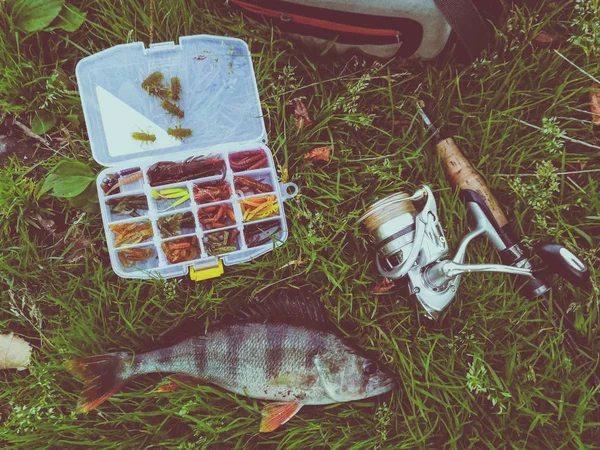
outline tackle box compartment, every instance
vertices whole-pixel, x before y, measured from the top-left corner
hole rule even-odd
[[[200,35],[180,38],[178,44],[171,42],[152,44],[147,49],[142,42],[119,45],[82,59],[77,66],[76,72],[93,158],[106,168],[97,177],[97,190],[111,263],[116,275],[129,278],[172,277],[188,274],[197,281],[220,275],[223,266],[249,261],[283,244],[287,239],[288,231],[283,202],[297,194],[296,184],[279,182],[271,150],[267,146],[266,132],[249,48],[243,40],[225,37]],[[165,185],[156,181],[156,164],[163,162],[183,163],[188,167],[195,161],[223,166],[223,172],[179,180],[170,178]],[[183,111],[183,117],[173,116],[162,105],[163,98],[152,95],[141,86],[149,76],[158,73],[162,76],[161,89],[178,77],[181,87],[180,101],[169,100]],[[178,128],[191,129],[191,136],[181,139],[173,135]],[[112,230],[132,232],[133,242],[124,241]],[[256,156],[265,154],[258,164],[244,164],[246,155]],[[111,178],[117,175],[116,181],[131,181],[109,192]],[[170,221],[181,223],[179,233],[172,233]],[[214,185],[223,187],[222,197],[214,198]],[[256,216],[252,214],[263,203],[270,206]],[[259,185],[258,191],[245,185]],[[135,208],[126,209],[134,202]],[[183,251],[183,261],[178,261]]]

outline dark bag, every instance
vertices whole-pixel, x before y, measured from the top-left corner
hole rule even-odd
[[[252,20],[258,21],[268,19],[279,28],[312,46],[331,46],[340,53],[350,50],[358,50],[373,56],[386,58],[394,56],[430,59],[438,55],[446,46],[453,31],[470,59],[475,59],[490,41],[489,32],[477,6],[470,0],[228,0],[229,4],[241,10]],[[489,11],[490,7],[501,6],[500,0],[480,0],[479,4]],[[534,0],[522,0],[528,3],[538,3]]]

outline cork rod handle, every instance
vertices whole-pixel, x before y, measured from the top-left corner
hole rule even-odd
[[[500,206],[488,187],[484,180],[464,156],[456,144],[453,138],[447,138],[437,143],[437,150],[450,182],[454,186],[462,190],[470,190],[479,194],[484,200],[500,228],[504,227],[508,221]]]

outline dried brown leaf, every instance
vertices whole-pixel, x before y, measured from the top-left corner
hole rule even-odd
[[[534,38],[532,42],[534,45],[540,48],[559,48],[564,40],[564,38],[556,33],[549,32],[545,31],[540,31]]]
[[[405,131],[409,129],[412,122],[410,120],[406,119],[400,119],[398,120],[394,120],[392,124],[392,128],[394,132],[401,132]]]
[[[594,82],[590,91],[590,109],[593,115],[592,118],[594,124],[596,125],[600,124],[600,88],[597,83]]]
[[[68,237],[68,241],[64,242],[69,246],[70,244],[71,247],[65,260],[69,264],[74,264],[84,259],[86,254],[86,249],[94,249],[92,241],[85,236],[84,233],[77,229],[72,235]]]
[[[20,337],[12,333],[0,335],[0,369],[10,369],[25,370],[30,363],[31,349],[30,344]]]
[[[306,154],[304,155],[304,159],[310,161],[319,161],[328,162],[330,158],[331,152],[331,146],[324,146],[322,147],[318,147],[314,148]]]
[[[36,213],[33,217],[39,224],[43,230],[47,231],[50,235],[54,235],[56,232],[56,224],[53,220],[49,219],[44,219],[41,215]]]
[[[310,126],[313,122],[310,116],[304,103],[300,100],[296,100],[294,108],[294,115],[296,119],[297,128],[301,129],[305,126]]]
[[[371,293],[376,294],[383,294],[389,292],[394,286],[394,281],[388,278],[384,278],[381,282],[376,285],[371,291]]]
[[[180,384],[179,386],[175,381],[170,380],[165,382],[160,383],[157,387],[155,391],[157,393],[164,393],[171,392],[177,390],[181,388]]]

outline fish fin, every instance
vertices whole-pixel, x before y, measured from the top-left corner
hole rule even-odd
[[[151,348],[156,349],[177,344],[186,339],[202,335],[207,331],[234,323],[259,322],[287,323],[305,325],[321,329],[332,329],[326,310],[317,298],[310,294],[306,286],[295,289],[283,289],[276,292],[262,301],[244,305],[235,312],[224,316],[218,320],[212,320],[206,315],[195,317],[187,317],[174,325],[158,336]]]
[[[271,295],[261,302],[256,302],[245,306],[235,313],[235,317],[242,320],[261,320],[279,322],[288,320],[301,321],[306,321],[318,324],[319,323],[328,323],[327,314],[319,299],[312,295],[305,288],[296,290],[288,289],[280,290]]]
[[[260,432],[271,432],[287,422],[300,410],[303,405],[298,402],[278,402],[265,405],[262,411],[262,418],[260,426]]]
[[[154,392],[157,393],[164,393],[171,392],[176,390],[181,389],[181,386],[174,381],[172,380],[162,384],[161,384],[156,388]]]
[[[84,389],[81,395],[78,407],[78,412],[88,412],[94,409],[111,397],[120,389],[127,380],[122,377],[125,360],[132,355],[124,353],[113,353],[70,360],[65,363],[68,370],[80,378],[84,381]]]
[[[162,393],[171,392],[176,390],[181,389],[181,384],[196,386],[204,384],[204,380],[197,378],[187,374],[182,373],[178,373],[171,376],[169,381],[165,383],[158,386],[155,391],[157,393]]]

